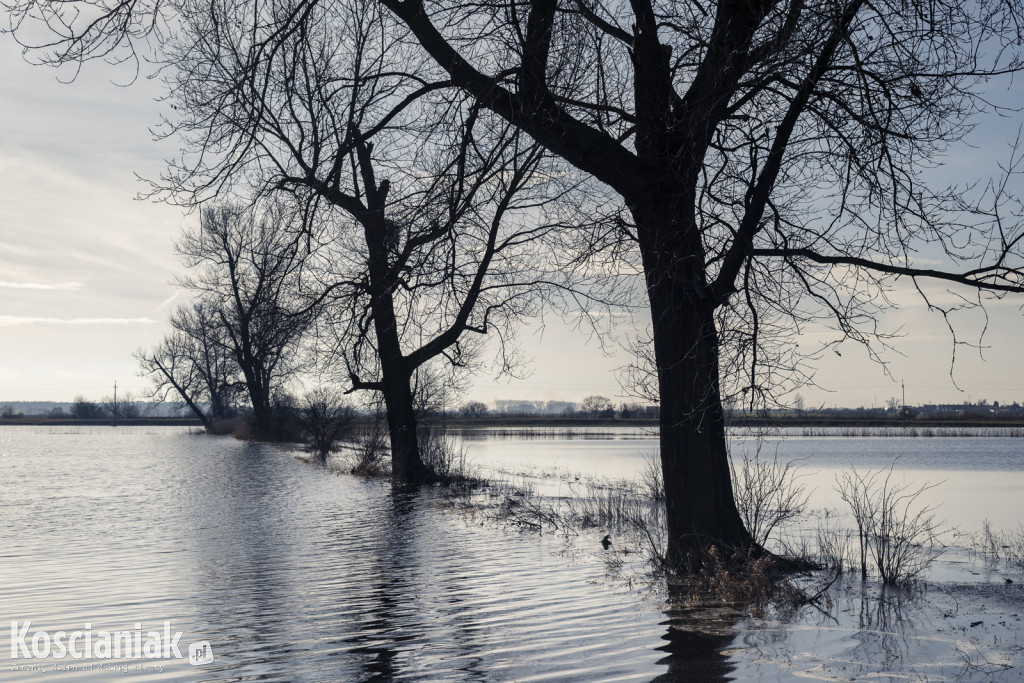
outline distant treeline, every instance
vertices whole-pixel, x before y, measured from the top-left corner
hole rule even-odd
[[[176,418],[191,417],[191,413],[183,410],[175,403],[161,403],[135,400],[129,392],[124,398],[116,401],[110,396],[98,401],[94,401],[79,397],[70,402],[38,401],[0,401],[0,418],[41,418],[92,420],[104,421],[116,416],[123,419],[156,418]]]
[[[88,426],[178,426],[186,427],[191,426],[200,427],[201,423],[194,417],[145,417],[120,419],[115,422],[111,417],[90,419],[75,418],[70,416],[58,417],[53,417],[22,415],[7,417],[0,415],[0,425],[45,426],[65,426],[69,425]]]
[[[997,422],[1004,421],[1012,423],[1024,421],[1024,406],[1017,402],[1010,404],[981,400],[973,403],[949,404],[898,405],[891,400],[886,408],[846,408],[788,409],[770,410],[752,414],[739,411],[727,411],[728,418],[733,422],[752,421],[756,422],[773,421],[813,424],[871,423],[876,422],[883,425],[890,425],[894,422],[936,423],[961,422]]]
[[[1024,425],[1024,408],[1016,402],[1010,405],[981,401],[975,403],[874,408],[780,409],[753,413],[736,410],[725,410],[726,423],[733,427],[800,427],[808,429],[916,427]],[[616,406],[605,396],[591,396],[578,403],[561,401],[498,400],[491,405],[478,401],[469,401],[453,409],[427,409],[422,417],[430,422],[443,421],[455,426],[480,427],[559,427],[649,426],[657,423],[659,411],[657,406],[623,403]],[[0,402],[0,421],[10,423],[53,424],[110,424],[116,418],[118,422],[137,424],[194,424],[196,419],[189,409],[173,402],[117,401],[116,406],[111,398],[93,402],[80,397],[72,402],[30,401]],[[246,413],[245,408],[237,410],[240,416]]]

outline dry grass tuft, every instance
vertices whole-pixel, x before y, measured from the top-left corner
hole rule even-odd
[[[437,482],[450,486],[464,486],[475,487],[484,484],[468,458],[468,449],[444,427],[423,426],[419,429],[418,440],[421,456],[425,465],[431,470]]]
[[[712,545],[706,552],[700,571],[694,574],[674,578],[675,585],[682,588],[690,606],[726,606],[750,611],[753,616],[762,617],[773,611],[791,613],[799,607],[816,601],[823,591],[813,596],[798,587],[793,581],[789,572],[783,569],[774,557],[765,553],[755,553],[738,549],[730,551]]]
[[[350,470],[351,474],[364,477],[381,477],[390,475],[389,448],[389,439],[386,423],[379,413],[375,418],[356,431],[353,446],[350,451],[354,460]]]

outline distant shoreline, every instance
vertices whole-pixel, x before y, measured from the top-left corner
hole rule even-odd
[[[18,417],[0,418],[0,426],[114,426],[110,418],[90,419],[79,419],[67,417],[46,417],[24,416]],[[169,417],[149,417],[145,418],[119,419],[116,426],[189,426],[202,427],[201,422],[195,418]]]
[[[816,416],[775,416],[768,418],[744,416],[727,419],[726,427],[781,428],[933,428],[939,427],[966,428],[1024,427],[1024,417],[1011,417],[927,419],[814,417]],[[451,428],[464,429],[481,428],[552,429],[622,428],[657,427],[659,422],[653,418],[633,418],[629,419],[515,415],[470,418],[460,417],[434,418],[423,420],[423,424],[435,425],[442,423]],[[0,418],[0,426],[114,426],[111,419],[78,419],[67,417],[44,417],[25,416],[19,417]],[[117,426],[176,426],[203,427],[198,419],[183,417],[148,417],[118,420]]]

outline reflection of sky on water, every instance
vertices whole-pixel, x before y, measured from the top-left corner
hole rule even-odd
[[[414,494],[393,493],[388,483],[337,475],[295,460],[295,451],[167,430],[3,428],[4,448],[0,456],[1,614],[49,631],[82,629],[90,622],[94,632],[128,629],[139,620],[149,629],[170,619],[183,644],[209,639],[216,660],[195,670],[182,660],[162,661],[163,673],[135,671],[133,660],[116,681],[183,680],[373,681],[404,680],[646,680],[675,671],[689,681],[688,666],[662,649],[668,629],[658,598],[635,592],[607,576],[598,537],[584,535],[567,546],[561,537],[522,535],[471,522],[438,507],[433,488]],[[31,681],[109,681],[108,671],[12,671],[6,661],[0,679]]]
[[[862,472],[887,468],[895,462],[893,480],[916,487],[926,484],[938,484],[920,496],[921,503],[938,507],[938,516],[965,531],[978,531],[986,518],[998,529],[1015,529],[1024,519],[1024,508],[1020,503],[1024,485],[1024,437],[796,437],[762,439],[761,457],[800,461],[813,508],[839,507],[844,505],[833,489],[837,475],[852,465]],[[658,452],[656,439],[621,430],[614,438],[583,439],[548,436],[536,438],[507,438],[465,441],[471,459],[486,470],[521,471],[572,480],[575,476],[636,479],[647,458]],[[730,442],[734,457],[756,454],[758,441],[752,438],[733,437]]]

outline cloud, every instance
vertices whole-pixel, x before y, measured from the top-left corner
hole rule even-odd
[[[0,281],[0,288],[22,289],[41,290],[80,290],[83,284],[76,282],[72,282],[48,284],[28,282],[12,282]]]
[[[76,318],[66,319],[42,317],[14,316],[0,316],[0,327],[6,327],[28,325],[119,325],[142,324],[151,324],[159,322],[146,317],[138,318]]]

